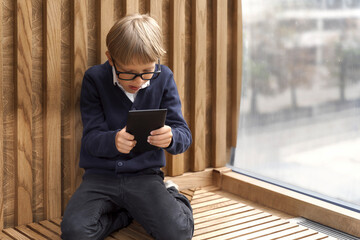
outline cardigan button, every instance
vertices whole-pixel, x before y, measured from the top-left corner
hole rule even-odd
[[[123,162],[119,162],[117,163],[118,167],[122,167],[123,166]]]

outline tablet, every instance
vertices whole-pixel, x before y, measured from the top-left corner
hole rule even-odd
[[[164,126],[166,117],[167,109],[150,109],[146,110],[133,110],[129,111],[128,116],[126,131],[135,136],[135,139],[137,142],[136,146],[132,150],[132,152],[142,152],[159,149],[157,147],[152,145],[147,142],[147,139],[151,131],[160,128]]]

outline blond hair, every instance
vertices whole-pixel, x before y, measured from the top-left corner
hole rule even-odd
[[[147,15],[133,14],[125,17],[116,22],[110,30],[106,38],[106,44],[111,56],[114,60],[126,65],[136,62],[147,63],[156,61],[167,52],[162,47],[162,32],[156,20]]]

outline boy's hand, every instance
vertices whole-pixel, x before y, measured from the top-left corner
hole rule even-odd
[[[172,140],[173,135],[170,126],[165,125],[165,126],[156,130],[154,130],[150,132],[150,136],[148,138],[148,142],[152,145],[162,148],[167,148],[170,144]]]
[[[136,141],[134,140],[134,136],[127,132],[126,131],[126,127],[123,128],[123,129],[118,132],[117,133],[115,139],[115,145],[119,152],[126,154],[130,153],[130,152],[136,144]]]

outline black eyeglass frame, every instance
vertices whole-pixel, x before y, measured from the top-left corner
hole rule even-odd
[[[135,73],[125,72],[121,72],[116,69],[116,67],[115,62],[113,58],[111,58],[113,63],[116,75],[119,80],[127,81],[131,81],[135,79],[136,77],[141,76],[139,77],[143,80],[150,80],[155,79],[160,75],[161,71],[160,59],[158,59],[158,70],[157,70],[153,72],[146,72],[137,74]],[[133,78],[129,79],[124,79],[119,77],[120,74],[130,74],[134,76]],[[150,79],[146,79],[142,78],[144,77],[142,76],[146,74],[152,74],[152,76]]]

